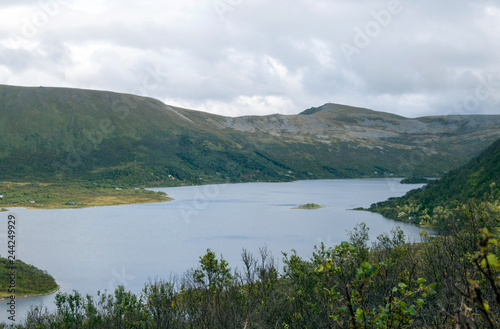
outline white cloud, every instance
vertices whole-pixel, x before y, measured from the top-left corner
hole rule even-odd
[[[500,7],[489,0],[458,0],[454,1],[364,0],[349,2],[337,0],[279,0],[271,2],[262,0],[146,1],[118,0],[41,0],[0,4],[0,83],[24,85],[44,85],[99,89],[121,92],[139,92],[180,106],[227,115],[294,113],[328,102],[335,102],[387,111],[414,117],[422,115],[445,113],[475,92],[480,77],[500,72],[498,54],[500,50]],[[474,108],[474,113],[499,113],[500,85]],[[341,46],[348,43],[356,48],[348,62]],[[144,89],[144,82],[152,74],[156,77],[155,83]]]
[[[294,108],[293,102],[289,99],[285,97],[275,96],[240,96],[230,102],[224,102],[213,100],[211,100],[201,103],[169,98],[163,99],[164,102],[168,104],[172,104],[178,107],[199,110],[225,116],[258,115],[281,114],[287,114],[297,113],[296,110],[290,113],[290,109]]]

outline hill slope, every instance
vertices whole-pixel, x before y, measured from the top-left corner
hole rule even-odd
[[[51,275],[31,265],[25,263],[19,260],[16,260],[15,265],[16,278],[15,287],[11,284],[11,270],[14,268],[11,264],[9,260],[0,257],[0,299],[13,295],[12,290],[14,288],[16,296],[27,295],[32,295],[43,294],[51,292],[59,287]]]
[[[380,213],[387,217],[426,225],[441,226],[446,219],[447,210],[456,208],[456,202],[465,203],[472,199],[477,199],[481,201],[492,201],[500,199],[500,138],[477,157],[461,167],[452,171],[441,179],[431,182],[423,188],[408,192],[405,196],[372,205],[370,209]]]
[[[500,136],[500,116],[453,116],[410,119],[386,113],[333,104],[307,110],[298,115],[249,116],[233,118],[173,107],[151,98],[108,92],[61,88],[0,86],[0,180],[33,180],[78,179],[120,182],[131,184],[175,184],[184,180],[193,183],[226,181],[285,180],[315,178],[380,177],[388,175],[438,175],[464,163]]]

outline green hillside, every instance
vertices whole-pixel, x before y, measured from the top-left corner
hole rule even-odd
[[[328,104],[307,110],[298,115],[282,115],[226,117],[169,106],[155,99],[111,92],[61,88],[0,86],[0,181],[33,182],[75,181],[98,182],[103,186],[140,186],[195,184],[212,182],[287,181],[301,179],[406,176],[438,176],[466,162],[500,136],[500,116],[463,116],[429,117],[412,119],[381,112],[335,104]]]
[[[183,119],[156,100],[129,95],[93,91],[53,88],[22,88],[5,86],[0,89],[0,98],[1,110],[0,124],[2,151],[1,169],[3,178],[31,179],[36,178],[82,178],[119,179],[130,175],[134,176],[132,181],[155,180],[152,174],[160,167],[168,166],[168,173],[159,171],[158,175],[166,176],[171,173],[181,179],[194,179],[193,175],[197,175],[196,164],[189,163],[196,151],[203,148],[206,153],[212,153],[201,145],[209,136],[213,144],[225,144],[225,149],[230,150],[237,147],[230,140],[222,138],[215,132],[207,132]],[[226,160],[222,151],[218,156],[222,160]],[[200,154],[197,159],[210,156],[208,154]]]
[[[422,188],[408,192],[404,197],[392,199],[372,205],[370,210],[380,213],[387,217],[412,222],[423,225],[441,226],[445,224],[450,212],[460,204],[466,204],[472,200],[476,200],[480,202],[489,202],[489,206],[500,210],[498,202],[500,198],[500,138],[478,156],[465,165],[452,171],[440,179],[431,182]]]
[[[247,173],[258,173],[263,179],[279,176],[280,165],[264,156],[260,156],[232,140],[230,136],[223,134],[211,124],[207,124],[205,117],[193,111],[172,108],[156,100],[136,96],[104,92],[57,88],[26,88],[3,86],[0,90],[0,141],[2,146],[0,168],[0,179],[18,180],[89,179],[95,181],[109,181],[133,184],[152,184],[156,181],[171,182],[180,180],[198,183],[203,180],[224,180],[228,177],[243,177]]]
[[[57,289],[58,287],[54,279],[48,273],[33,266],[25,263],[19,260],[15,261],[15,285],[11,284],[11,271],[12,266],[9,260],[0,257],[0,299],[7,297],[12,295],[11,291],[15,290],[16,297],[27,295],[36,294],[42,294],[51,292]]]

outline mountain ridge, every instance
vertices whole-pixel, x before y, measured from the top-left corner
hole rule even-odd
[[[0,86],[0,179],[75,179],[121,181],[132,184],[177,183],[184,181],[191,183],[234,181],[283,180],[322,178],[340,178],[427,175],[440,175],[466,162],[500,136],[500,116],[458,116],[406,118],[393,114],[338,104],[328,104],[306,110],[296,115],[280,115],[227,117],[169,105],[152,98],[112,92],[68,88]]]

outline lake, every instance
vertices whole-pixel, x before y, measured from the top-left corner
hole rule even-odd
[[[293,249],[302,257],[311,257],[314,245],[324,242],[329,247],[348,239],[347,232],[363,221],[369,227],[371,240],[397,226],[402,228],[410,239],[419,240],[420,228],[385,218],[378,214],[348,210],[357,207],[368,207],[373,203],[404,194],[409,190],[423,185],[402,185],[399,178],[385,179],[320,180],[283,183],[250,183],[168,188],[158,188],[176,200],[162,203],[62,210],[43,210],[13,209],[8,213],[1,213],[0,242],[0,255],[6,256],[7,214],[15,214],[17,218],[17,258],[49,272],[59,284],[62,292],[70,292],[75,289],[82,293],[94,294],[98,291],[113,291],[120,283],[128,290],[139,293],[150,278],[168,279],[172,274],[181,275],[189,268],[196,267],[200,256],[209,248],[226,259],[232,268],[241,267],[240,255],[243,247],[256,255],[260,247],[266,246],[277,260],[281,260],[281,252]],[[42,304],[53,310],[54,295],[16,299],[18,322],[25,314],[29,306]],[[312,210],[290,209],[306,203],[317,203],[325,208]],[[6,304],[4,300],[0,305],[0,321],[7,321]]]

